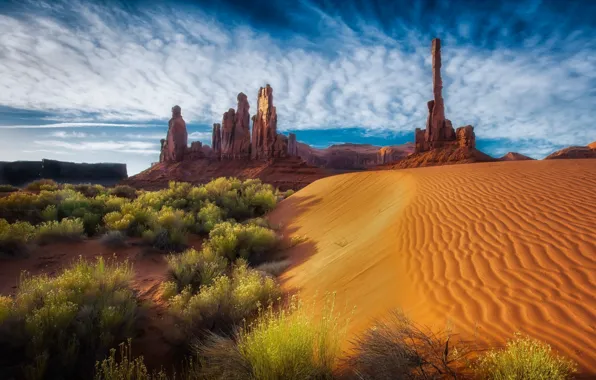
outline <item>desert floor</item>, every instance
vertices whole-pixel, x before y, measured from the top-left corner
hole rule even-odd
[[[275,224],[280,224],[286,236],[302,236],[306,241],[294,247],[289,256],[293,264],[282,277],[286,290],[300,290],[303,297],[336,290],[336,304],[355,308],[350,325],[351,336],[371,325],[371,321],[393,308],[402,308],[414,321],[439,329],[448,326],[461,337],[485,344],[500,345],[515,332],[519,331],[548,342],[559,352],[576,360],[584,371],[596,374],[596,159],[483,163],[391,171],[344,174],[319,180],[282,202],[269,218]]]

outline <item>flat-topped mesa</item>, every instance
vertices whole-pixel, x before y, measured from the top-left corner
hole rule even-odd
[[[216,158],[221,158],[221,147],[222,143],[221,130],[221,126],[218,122],[213,124],[212,139],[212,148],[213,156]]]
[[[287,156],[287,137],[282,135],[277,135],[277,118],[276,109],[273,105],[272,87],[268,83],[266,86],[259,89],[257,105],[257,112],[253,119],[251,157],[254,159],[268,159],[276,157],[283,157]]]
[[[445,118],[444,101],[442,95],[441,60],[441,46],[440,39],[436,38],[432,42],[431,50],[432,58],[433,92],[433,99],[427,103],[428,111],[428,115],[426,125],[426,129],[422,130],[417,128],[415,132],[415,148],[416,153],[425,152],[434,149],[438,149],[450,146],[453,147],[466,147],[475,148],[475,140],[472,126],[466,126],[459,136],[454,129],[450,120]]]
[[[185,122],[181,115],[181,108],[175,105],[172,109],[172,117],[168,124],[168,130],[166,139],[161,143],[160,162],[179,162],[183,160],[187,150],[188,139],[188,135]]]

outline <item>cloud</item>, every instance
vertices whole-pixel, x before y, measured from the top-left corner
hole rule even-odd
[[[546,146],[584,144],[595,139],[596,111],[596,41],[594,29],[570,17],[581,17],[581,9],[572,15],[551,8],[536,1],[504,2],[501,8],[486,12],[460,5],[462,12],[445,10],[439,1],[434,10],[429,4],[406,7],[402,17],[390,4],[378,11],[371,5],[361,10],[352,2],[337,10],[323,8],[308,1],[297,2],[284,17],[289,29],[278,33],[282,25],[276,24],[276,33],[241,21],[215,17],[200,11],[183,11],[157,7],[131,11],[115,6],[107,7],[77,1],[36,3],[26,17],[13,14],[0,15],[0,104],[11,107],[55,112],[60,123],[42,125],[10,126],[1,128],[126,127],[146,127],[154,124],[135,124],[167,119],[172,105],[179,104],[187,121],[206,124],[220,121],[222,113],[235,105],[237,92],[246,92],[254,115],[258,87],[272,84],[280,131],[359,127],[379,136],[385,133],[413,133],[413,128],[425,126],[427,101],[432,98],[430,40],[437,35],[443,39],[443,76],[446,113],[455,126],[474,124],[478,138],[540,141]],[[209,132],[193,132],[190,139],[210,140]],[[88,115],[76,122],[60,119],[60,115]],[[290,28],[315,30],[312,35],[287,32]],[[117,147],[112,149],[143,151],[153,149]],[[150,139],[131,133],[127,139]],[[63,19],[76,20],[76,24],[69,24]],[[106,149],[114,145],[96,145]],[[349,16],[344,9],[354,9]]]
[[[74,152],[70,152],[60,151],[48,149],[35,149],[33,150],[23,150],[24,153],[48,153],[60,155],[75,155],[75,153]]]
[[[94,136],[87,133],[81,132],[72,131],[74,132],[61,131],[51,132],[50,136],[64,139],[67,138],[84,138],[91,137]]]
[[[65,122],[63,123],[46,124],[24,125],[10,125],[0,126],[0,129],[34,129],[57,128],[71,128],[92,127],[96,128],[105,127],[136,128],[147,128],[159,126],[156,124],[135,124],[113,123],[82,122]]]
[[[188,137],[189,141],[193,140],[210,141],[211,141],[212,137],[212,132],[193,132],[188,135]]]
[[[111,151],[125,153],[143,154],[150,155],[159,154],[158,144],[140,141],[126,141],[122,142],[110,141],[89,141],[75,142],[75,143],[59,140],[36,140],[32,142],[37,145],[54,148],[62,148],[77,152],[100,151],[98,152]]]

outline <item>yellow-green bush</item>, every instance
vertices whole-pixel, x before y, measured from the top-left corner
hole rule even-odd
[[[5,184],[1,184],[3,185],[0,185],[0,193],[15,192],[19,191],[20,190],[19,188],[12,185]]]
[[[124,185],[119,185],[108,190],[108,194],[111,195],[122,198],[132,199],[136,199],[137,193],[136,189],[130,186]]]
[[[217,224],[223,221],[224,215],[225,217],[223,210],[213,203],[208,201],[200,210],[197,215],[198,228],[200,232],[204,232],[209,233],[215,226]]]
[[[4,219],[0,219],[0,253],[5,255],[14,256],[23,253],[26,249],[27,244],[35,238],[35,227],[27,222],[18,222],[11,224]]]
[[[42,243],[46,243],[51,241],[64,240],[74,240],[81,239],[85,233],[83,220],[76,218],[66,218],[59,221],[53,221],[45,222],[36,227],[35,236],[37,240]]]
[[[226,257],[232,262],[237,258],[243,258],[254,262],[262,261],[267,253],[271,252],[278,244],[279,240],[276,234],[273,230],[253,224],[239,224],[228,222],[224,222],[215,226],[209,234],[209,239],[207,243],[218,254]]]
[[[58,211],[55,205],[50,205],[48,206],[42,210],[41,215],[44,221],[53,221],[58,219]]]
[[[95,380],[168,380],[168,376],[162,371],[158,371],[151,372],[147,369],[142,356],[133,359],[131,344],[129,339],[126,343],[121,343],[119,346],[120,359],[116,359],[116,349],[111,349],[108,357],[101,362],[97,362],[95,366]]]
[[[92,371],[96,356],[107,353],[107,349],[131,336],[136,315],[136,299],[128,284],[133,276],[132,267],[127,263],[106,262],[100,258],[93,264],[80,259],[56,277],[41,276],[23,277],[16,294],[7,304],[4,298],[0,307],[4,316],[0,329],[0,366],[20,364],[28,377],[42,378],[86,378]]]
[[[239,261],[234,266],[230,276],[221,276],[213,280],[211,285],[202,287],[198,293],[194,293],[190,285],[179,294],[170,299],[170,310],[182,320],[182,324],[188,331],[190,336],[209,330],[213,331],[228,330],[235,324],[255,313],[259,307],[278,298],[280,291],[278,284],[271,278],[255,270],[248,268],[246,262]]]
[[[39,191],[44,190],[51,191],[56,190],[60,187],[59,186],[54,180],[48,179],[39,179],[41,180],[37,180],[30,183],[26,186],[26,190],[31,191]]]
[[[105,194],[107,190],[102,185],[94,184],[96,185],[90,184],[80,184],[72,186],[72,189],[80,193],[89,198],[93,198],[101,194]]]
[[[332,379],[334,369],[340,353],[340,343],[344,336],[344,325],[340,324],[338,316],[334,310],[333,299],[329,297],[321,317],[315,317],[314,310],[306,307],[296,299],[291,300],[289,310],[274,311],[271,305],[252,323],[247,326],[237,334],[236,341],[211,335],[205,343],[198,345],[198,351],[202,364],[199,370],[200,378],[213,379],[250,379],[269,380],[292,379]]]
[[[482,379],[495,380],[508,380],[512,379],[537,380],[549,379],[550,380],[559,380],[570,379],[572,375],[577,369],[577,365],[570,360],[556,355],[552,352],[551,347],[547,344],[520,334],[516,334],[514,338],[508,342],[506,348],[499,350],[493,350],[481,356],[478,361],[476,368],[477,376]]]
[[[208,245],[199,251],[193,249],[189,249],[180,254],[173,255],[169,255],[167,259],[170,274],[176,285],[177,293],[188,287],[194,292],[198,291],[201,286],[206,286],[211,285],[214,279],[224,274],[228,264],[227,260],[223,257],[216,254]]]

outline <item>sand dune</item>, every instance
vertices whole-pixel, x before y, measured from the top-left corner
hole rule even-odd
[[[290,254],[294,264],[283,276],[286,289],[300,289],[303,295],[324,291],[337,291],[338,302],[357,306],[351,325],[351,333],[357,333],[369,325],[371,319],[382,315],[389,308],[402,307],[418,322],[442,328],[448,323],[462,336],[483,338],[492,344],[500,344],[515,331],[521,331],[548,342],[557,350],[577,361],[585,371],[596,372],[596,160],[568,160],[502,162],[348,174],[322,179],[308,186],[283,202],[271,216],[273,223],[282,223],[287,235],[304,235],[308,241],[293,248]]]

